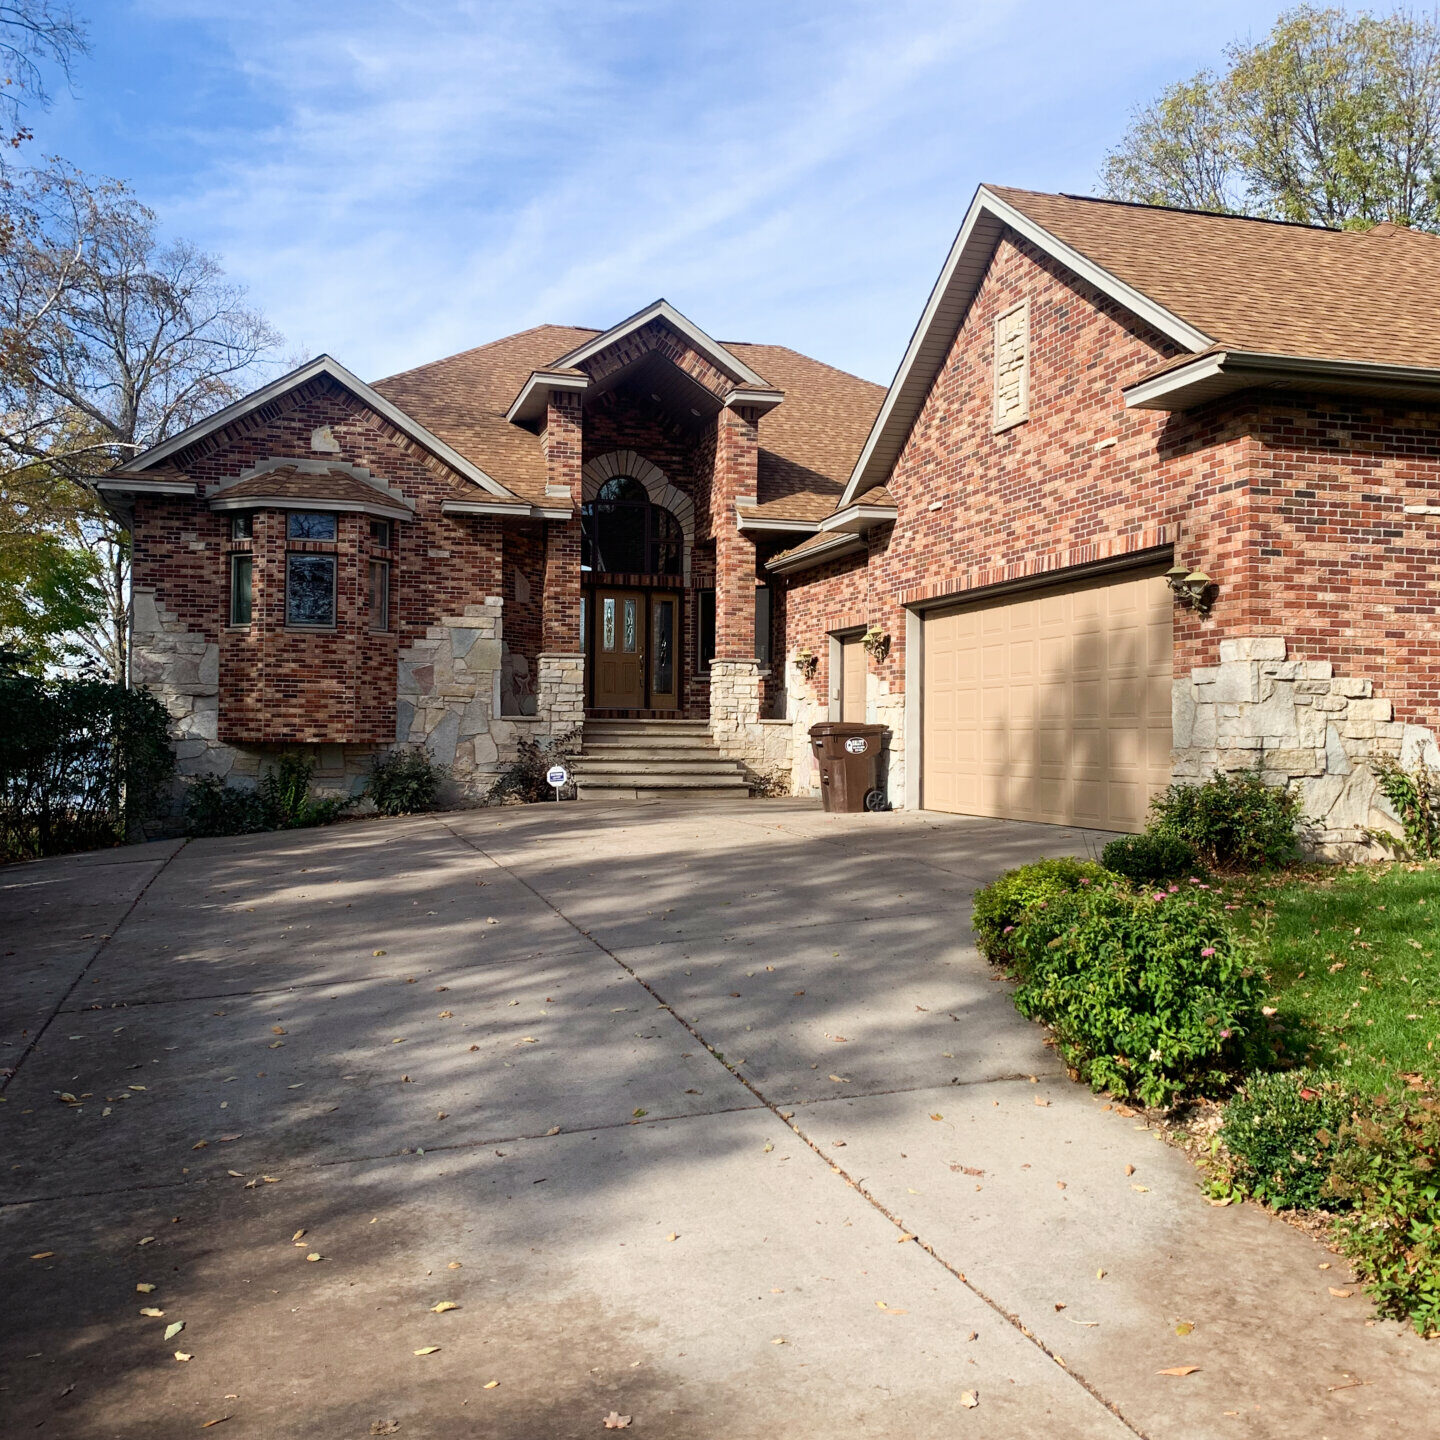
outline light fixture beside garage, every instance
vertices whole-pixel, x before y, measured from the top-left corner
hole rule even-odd
[[[1190,570],[1185,565],[1177,563],[1165,575],[1166,582],[1180,603],[1186,607],[1195,609],[1202,616],[1208,615],[1213,607],[1217,588],[1207,574],[1200,570]]]

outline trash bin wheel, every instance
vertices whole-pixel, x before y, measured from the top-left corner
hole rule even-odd
[[[867,812],[880,812],[888,809],[883,791],[876,789],[867,792],[864,798],[864,807]]]

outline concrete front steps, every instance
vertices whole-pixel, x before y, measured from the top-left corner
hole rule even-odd
[[[586,719],[581,753],[572,764],[579,800],[704,799],[749,797],[750,786],[738,761],[723,759],[711,737],[708,722],[660,719],[611,720]]]

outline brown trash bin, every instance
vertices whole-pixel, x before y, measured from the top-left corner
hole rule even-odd
[[[878,766],[887,729],[884,725],[849,722],[827,721],[814,724],[809,731],[812,748],[820,769],[822,806],[828,812],[880,811],[888,808],[885,796],[878,786]]]

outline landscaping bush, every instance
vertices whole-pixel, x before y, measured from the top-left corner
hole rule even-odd
[[[1174,835],[1190,843],[1206,863],[1222,869],[1247,870],[1272,868],[1288,861],[1297,853],[1301,797],[1282,788],[1269,785],[1253,774],[1218,774],[1199,785],[1174,784],[1151,802],[1152,831]]]
[[[580,745],[581,731],[577,728],[558,734],[547,745],[531,738],[520,739],[517,748],[517,758],[501,771],[486,797],[487,804],[530,803],[553,799],[554,791],[546,779],[546,772],[553,765],[559,763],[570,769]]]
[[[1414,857],[1428,859],[1440,858],[1440,772],[1422,763],[1412,771],[1405,770],[1394,757],[1382,756],[1369,761],[1379,789],[1399,816],[1404,838],[1404,850]],[[1371,830],[1371,836],[1394,845],[1394,837],[1388,833]]]
[[[448,773],[448,767],[436,763],[426,749],[422,747],[387,751],[375,757],[365,792],[380,813],[393,816],[435,810],[440,786]]]
[[[1136,1097],[1148,1106],[1170,1105],[1186,1095],[1216,1090],[1237,1072],[1254,1067],[1266,1051],[1261,1006],[1264,990],[1247,945],[1235,935],[1215,899],[1197,890],[1132,894],[1114,887],[1097,885],[1028,907],[1008,941],[1019,982],[1014,1001],[1021,1013],[1051,1025],[1065,1061],[1095,1088]]]
[[[1258,1073],[1247,1080],[1243,1092],[1226,1104],[1220,1138],[1232,1157],[1231,1188],[1279,1208],[1339,1208],[1344,1202],[1326,1188],[1342,1128],[1351,1116],[1352,1100],[1329,1073],[1300,1070],[1270,1074]]]
[[[164,811],[174,766],[166,711],[149,692],[100,681],[34,678],[7,667],[0,671],[0,858],[7,861],[117,844],[141,836],[144,825]]]
[[[1181,836],[1163,831],[1149,830],[1142,834],[1123,836],[1107,844],[1102,851],[1102,863],[1104,868],[1133,881],[1164,882],[1194,874],[1198,867],[1198,857],[1194,846]]]
[[[994,963],[1003,963],[1009,959],[1009,937],[1029,906],[1110,880],[1103,867],[1093,862],[1062,857],[1042,860],[1003,873],[992,882],[976,892],[973,899],[972,922],[981,952]]]
[[[356,803],[353,797],[315,797],[310,790],[314,766],[299,755],[287,753],[263,775],[257,789],[249,791],[223,785],[214,777],[203,777],[190,786],[184,809],[186,833],[196,837],[242,834],[330,824]]]
[[[1340,1243],[1382,1316],[1409,1319],[1418,1333],[1427,1336],[1440,1335],[1440,1103],[1431,1097],[1380,1097],[1364,1114],[1342,1127],[1330,1188],[1335,1199],[1354,1208],[1336,1224]]]

